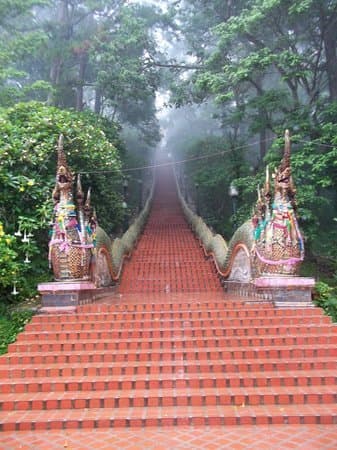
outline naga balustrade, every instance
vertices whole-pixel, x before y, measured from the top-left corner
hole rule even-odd
[[[49,244],[49,260],[54,276],[54,282],[39,284],[38,289],[42,297],[43,306],[71,306],[96,300],[100,297],[111,293],[111,286],[117,283],[121,276],[124,260],[130,256],[146,222],[151,206],[153,194],[153,184],[145,205],[123,236],[112,241],[105,231],[99,226],[95,210],[91,204],[90,188],[85,197],[82,187],[80,176],[77,177],[76,188],[74,193],[74,177],[67,163],[63,145],[63,136],[61,135],[58,140],[57,151],[58,155],[55,187],[53,192],[54,208],[51,237]]]
[[[313,279],[299,276],[299,270],[304,257],[304,243],[298,224],[296,212],[296,194],[291,169],[291,143],[288,129],[285,133],[285,142],[283,159],[273,175],[273,188],[269,174],[269,170],[267,166],[265,183],[262,189],[258,188],[258,198],[251,218],[238,228],[235,232],[229,243],[219,234],[214,235],[204,221],[190,208],[181,192],[177,181],[178,193],[184,214],[192,229],[200,241],[206,256],[213,257],[218,273],[222,280],[225,288],[229,292],[270,301],[279,306],[285,306],[289,304],[311,305],[311,292],[315,283]]]
[[[213,258],[218,272],[226,291],[262,300],[272,301],[275,305],[282,306],[293,304],[306,306],[311,304],[311,292],[314,285],[314,279],[299,276],[300,265],[304,258],[304,246],[296,215],[296,194],[291,171],[291,146],[289,132],[286,131],[283,159],[273,175],[273,188],[267,167],[264,187],[258,190],[258,198],[251,218],[236,230],[228,244],[220,234],[214,235],[200,216],[193,212],[182,195],[177,181],[178,194],[185,217],[202,244],[206,256]],[[63,148],[63,138],[61,134],[57,147],[58,155],[56,182],[53,194],[55,205],[52,234],[49,246],[49,260],[54,273],[55,282],[38,285],[45,306],[66,306],[94,301],[104,294],[104,288],[110,293],[109,288],[119,280],[125,258],[129,257],[146,222],[151,206],[153,194],[153,186],[144,208],[122,237],[112,241],[102,228],[98,226],[96,214],[90,200],[90,190],[85,198],[79,176],[77,180],[75,196],[73,176],[68,166]]]

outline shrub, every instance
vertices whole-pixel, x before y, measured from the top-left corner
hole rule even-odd
[[[56,144],[60,133],[64,134],[64,147],[70,167],[76,172],[87,172],[109,170],[108,174],[92,173],[81,178],[85,189],[92,185],[92,201],[97,210],[99,222],[109,233],[118,228],[122,221],[122,204],[118,188],[121,183],[120,143],[116,124],[101,119],[89,112],[81,113],[69,110],[62,110],[35,102],[18,104],[11,108],[0,110],[0,190],[2,194],[0,200],[0,220],[7,234],[3,239],[8,241],[8,246],[1,255],[0,270],[3,270],[4,282],[0,283],[0,299],[9,301],[13,298],[10,294],[14,280],[19,281],[19,294],[15,299],[20,299],[34,294],[37,283],[51,277],[47,267],[48,237],[48,223],[52,216],[52,207],[51,195],[54,184],[56,167]],[[18,230],[33,234],[27,242],[22,242],[23,236],[13,237]],[[30,277],[23,276],[28,266]]]
[[[320,307],[323,308],[326,313],[332,317],[333,321],[337,322],[337,288],[329,286],[327,283],[321,282],[317,282],[315,287],[313,299],[315,304]]]
[[[0,354],[3,354],[7,352],[8,345],[13,342],[15,342],[17,334],[21,332],[24,328],[26,324],[30,321],[33,315],[33,311],[29,310],[16,311],[12,311],[8,308],[2,306],[0,312]]]

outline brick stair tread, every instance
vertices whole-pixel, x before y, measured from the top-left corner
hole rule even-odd
[[[95,390],[108,390],[108,383],[119,383],[118,389],[124,389],[122,384],[146,384],[153,382],[157,382],[163,388],[164,384],[172,383],[172,387],[176,389],[185,389],[191,382],[195,384],[197,381],[202,385],[204,380],[208,384],[217,383],[224,388],[223,381],[229,387],[233,381],[241,387],[245,386],[259,388],[254,381],[262,380],[266,382],[266,386],[272,382],[272,380],[281,382],[276,386],[294,386],[313,385],[317,386],[322,385],[326,386],[337,385],[337,375],[336,370],[328,369],[322,369],[318,370],[298,370],[251,372],[247,373],[229,372],[225,373],[221,372],[192,372],[158,374],[120,375],[93,375],[49,377],[2,378],[0,382],[0,392],[6,392],[2,387],[13,386],[24,386],[26,391],[31,385],[39,385],[39,391],[43,391],[43,387],[47,385],[63,385],[65,390],[68,390],[67,385],[76,383],[80,386],[87,384],[85,389],[71,389],[76,391],[96,389]],[[103,382],[104,386],[101,383],[99,388],[92,385]],[[133,389],[139,389],[136,385]],[[36,392],[32,390],[29,392]]]
[[[264,405],[237,407],[233,406],[163,407],[103,409],[97,409],[81,410],[65,409],[53,412],[47,417],[45,411],[14,411],[7,413],[0,413],[0,420],[2,431],[40,430],[82,428],[107,428],[131,426],[156,426],[193,425],[197,426],[210,425],[293,424],[337,424],[337,405],[323,405],[296,405]]]
[[[259,300],[254,302],[246,298],[239,298],[232,301],[225,298],[223,293],[219,294],[215,296],[212,293],[212,301],[209,296],[204,296],[199,297],[195,295],[195,300],[186,302],[179,301],[170,301],[170,296],[163,294],[154,297],[159,301],[140,302],[136,304],[131,304],[123,302],[122,304],[97,304],[81,305],[76,308],[81,313],[96,314],[120,312],[142,312],[146,313],[174,311],[189,313],[208,310],[211,314],[214,311],[220,311],[226,313],[226,307],[233,306],[233,313],[237,311],[248,315],[250,309],[255,310],[262,314],[267,314],[271,312],[281,316],[298,314],[320,315],[324,316],[323,309],[316,307],[293,308],[287,307],[281,308],[276,308],[271,304],[267,305]],[[37,319],[44,316],[35,316],[34,319]],[[177,299],[182,298],[178,294]],[[248,311],[242,309],[244,306]],[[56,313],[55,318],[59,317]],[[191,295],[193,300],[194,295]]]
[[[176,329],[174,330],[167,330],[173,333],[172,337],[155,339],[147,340],[129,340],[117,339],[113,336],[101,338],[94,337],[90,338],[86,337],[78,338],[65,338],[57,340],[22,341],[8,345],[11,352],[19,352],[42,351],[47,353],[56,351],[79,350],[86,347],[91,350],[95,349],[110,350],[118,352],[126,350],[137,350],[141,351],[154,350],[183,350],[196,349],[204,350],[210,348],[210,344],[218,350],[226,350],[231,346],[249,348],[259,346],[263,347],[270,346],[298,345],[337,344],[337,334],[325,334],[283,335],[247,336],[213,336],[197,338],[190,338],[189,333],[183,330]],[[165,333],[165,328],[160,330]],[[120,332],[116,329],[115,333]]]
[[[237,326],[238,320],[242,321],[242,325],[250,326],[251,322],[258,320],[262,321],[269,320],[276,322],[278,326],[282,326],[282,321],[288,319],[296,319],[300,322],[301,320],[308,319],[314,320],[326,318],[326,316],[314,315],[306,315],[300,316],[295,314],[282,316],[278,315],[264,316],[254,315],[246,317],[235,316],[233,317],[224,315],[222,311],[214,314],[207,314],[205,310],[188,314],[184,312],[178,313],[170,311],[159,313],[141,312],[107,313],[97,314],[96,316],[83,314],[74,316],[64,316],[68,318],[61,323],[62,326],[66,326],[70,324],[86,323],[90,322],[98,325],[103,324],[112,326],[116,323],[120,323],[133,325],[139,323],[163,322],[167,323],[178,322],[196,322],[205,321],[220,322],[222,326],[230,327]],[[36,319],[26,325],[26,330],[38,326],[40,327],[39,331],[41,331],[41,325],[53,325],[58,326],[61,322],[49,318],[49,320],[40,320]],[[323,324],[329,327],[337,329],[337,326],[330,321]],[[298,326],[307,325],[305,321],[303,324],[297,323]],[[231,324],[234,319],[236,324]]]
[[[16,409],[36,409],[29,404],[38,404],[40,409],[57,409],[62,408],[62,402],[69,400],[74,403],[72,407],[77,409],[90,408],[90,403],[96,401],[100,403],[100,407],[115,407],[107,402],[111,399],[120,402],[124,399],[128,401],[136,399],[158,399],[163,405],[173,406],[174,399],[181,398],[185,399],[189,398],[192,404],[195,400],[202,405],[206,402],[218,404],[234,404],[238,406],[242,404],[259,404],[265,402],[280,404],[296,403],[301,404],[319,404],[324,400],[324,404],[336,403],[337,397],[337,390],[335,384],[334,385],[302,386],[300,390],[298,386],[255,387],[197,388],[186,388],[182,389],[174,388],[128,389],[111,389],[99,391],[81,391],[77,390],[67,391],[53,391],[21,393],[19,397],[17,393],[2,393],[0,407],[3,411],[5,405],[9,404]],[[87,404],[76,407],[75,402],[79,400],[85,400]],[[5,407],[6,410],[14,409]]]
[[[0,359],[0,365],[4,365],[7,363],[12,363],[16,364],[21,358],[23,363],[29,363],[28,358],[34,363],[32,360],[44,358],[50,363],[59,359],[66,362],[76,362],[80,357],[82,361],[99,362],[99,359],[112,362],[120,361],[120,357],[124,356],[123,362],[132,361],[132,359],[156,362],[160,360],[182,360],[186,357],[191,361],[197,360],[207,352],[209,361],[230,360],[238,358],[251,358],[253,353],[255,358],[268,357],[277,357],[282,359],[287,357],[308,356],[312,357],[321,356],[337,356],[337,348],[335,344],[328,344],[316,345],[310,344],[306,345],[304,344],[297,348],[288,345],[276,347],[274,346],[262,346],[258,348],[250,348],[234,347],[229,349],[207,348],[165,349],[161,351],[152,350],[132,352],[128,350],[120,351],[99,350],[81,351],[62,351],[59,355],[52,351],[43,353],[41,352],[29,352],[29,354],[20,352],[9,353]]]
[[[272,343],[265,345],[264,344],[253,344],[249,346],[242,346],[238,345],[234,346],[225,346],[221,347],[215,346],[210,347],[208,346],[202,347],[202,346],[167,348],[129,349],[114,349],[113,352],[114,355],[126,354],[130,355],[135,354],[153,354],[151,355],[169,354],[206,353],[222,353],[234,355],[235,352],[248,352],[255,351],[280,352],[288,350],[294,352],[300,352],[303,350],[319,350],[323,349],[336,350],[336,357],[337,355],[337,347],[335,343],[328,344],[328,343],[320,344],[322,343],[301,343],[301,347],[294,347],[293,344],[281,343],[276,346]],[[60,355],[66,354],[75,355],[86,354],[90,355],[94,352],[93,354],[112,354],[110,349],[96,350],[94,347],[89,350],[85,351],[73,349],[63,350]],[[31,356],[41,355],[41,351],[29,351],[29,355],[27,352],[11,352],[2,356],[0,359],[0,364],[2,359],[11,356],[19,357],[33,355]],[[81,344],[83,341],[74,340],[70,345]],[[86,342],[93,344],[98,341],[91,340]],[[47,351],[43,350],[49,355],[53,350]],[[111,340],[112,344],[116,342],[115,340]],[[102,344],[108,343],[103,341]]]
[[[293,326],[278,325],[272,326],[262,326],[255,328],[239,326],[225,327],[221,324],[213,324],[198,326],[184,326],[183,322],[175,328],[167,326],[167,322],[165,322],[166,327],[160,327],[160,331],[173,331],[171,332],[188,330],[192,332],[192,336],[189,337],[189,340],[205,338],[205,340],[215,338],[247,338],[280,337],[285,335],[290,337],[321,336],[337,336],[337,327],[329,326],[314,327],[304,324]],[[134,326],[119,328],[115,328],[116,323],[112,324],[107,324],[103,322],[98,322],[94,329],[75,329],[74,326],[69,326],[69,329],[55,330],[39,331],[38,338],[39,341],[56,342],[60,342],[64,340],[89,339],[96,339],[100,334],[104,334],[104,339],[110,339],[109,334],[122,332],[157,331],[159,326],[146,328],[145,326],[146,322],[142,322],[142,327],[136,328]],[[23,332],[19,335],[16,342],[21,343],[36,342],[36,331],[28,331]],[[119,342],[139,342],[139,338],[127,337],[129,338],[122,338]],[[162,337],[162,341],[170,341],[170,337]],[[200,335],[196,336],[200,331],[204,332]],[[175,340],[180,338],[175,336]],[[176,321],[171,322],[176,324]]]
[[[216,319],[197,319],[200,320],[219,321],[223,330],[230,329],[243,330],[248,329],[252,332],[258,333],[260,328],[280,328],[286,329],[290,327],[302,329],[300,328],[308,327],[331,330],[334,333],[337,327],[329,323],[321,323],[320,318],[317,320],[309,317],[305,319],[301,318],[288,318],[281,321],[277,318],[269,318],[235,319],[227,320],[215,318]],[[26,325],[25,333],[33,333],[65,332],[69,330],[74,331],[104,331],[113,329],[115,323],[122,322],[120,319],[109,322],[105,321],[88,322],[80,321],[74,322],[66,321],[62,323],[56,322],[34,323]],[[138,320],[130,321],[130,327],[134,328],[137,323],[146,323],[144,318]],[[185,321],[191,320],[185,317]]]
[[[312,370],[312,366],[319,366],[319,371],[324,370],[322,366],[327,365],[333,369],[337,369],[337,360],[335,356],[330,357],[316,358],[313,361],[311,357],[304,358],[282,359],[237,359],[233,361],[216,361],[212,363],[207,359],[203,359],[192,361],[164,361],[156,362],[154,366],[152,362],[130,361],[127,366],[130,369],[143,370],[147,369],[146,373],[175,374],[174,370],[184,370],[186,374],[208,370],[212,373],[215,367],[215,371],[220,369],[224,375],[231,373],[236,374],[257,371],[265,372],[264,366],[271,367],[275,370],[280,371],[294,370],[287,367],[292,367],[300,365],[305,366],[300,371]],[[5,365],[0,366],[0,372],[3,377],[8,377],[5,373],[9,372],[14,373],[17,371],[30,370],[39,371],[37,370],[51,371],[55,370],[75,371],[76,369],[95,370],[126,370],[125,362],[118,362],[111,366],[111,363],[95,363],[95,366],[88,363],[54,363],[36,364],[24,367],[22,365],[8,364],[8,369]],[[168,373],[167,369],[172,369]],[[311,367],[309,370],[308,365]]]
[[[278,318],[281,320],[284,318],[297,318],[301,319],[306,317],[315,318],[317,317],[323,319],[328,323],[331,323],[331,319],[327,316],[323,315],[322,311],[318,308],[308,308],[287,310],[270,308],[256,308],[254,304],[252,307],[233,309],[216,308],[212,310],[220,313],[215,317],[226,319],[232,319],[239,318],[243,319],[258,318]],[[107,312],[103,311],[99,311],[99,306],[97,312],[80,312],[73,315],[45,315],[35,316],[32,323],[57,323],[61,322],[92,321],[98,319],[101,321],[112,319],[115,314],[123,312],[121,307],[118,311],[111,311]],[[136,304],[134,305],[129,305],[128,309],[124,309],[124,314],[133,313],[132,306],[135,306],[134,311],[143,314],[139,306],[144,306]],[[156,311],[160,313],[170,312],[174,312],[178,309],[163,309],[159,311],[154,308],[151,312],[147,309],[148,314]],[[179,309],[178,312],[189,312],[189,309]],[[206,305],[203,309],[209,309]],[[143,308],[146,309],[145,305]]]

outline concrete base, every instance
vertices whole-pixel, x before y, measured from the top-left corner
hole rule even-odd
[[[226,292],[242,296],[246,296],[257,301],[264,301],[272,303],[278,307],[305,307],[314,306],[312,299],[312,291],[315,285],[315,281],[313,278],[303,277],[285,277],[280,276],[276,277],[260,277],[247,283],[232,281],[224,281],[223,284]]]
[[[42,283],[38,285],[38,290],[41,296],[42,302],[42,309],[55,307],[60,308],[67,308],[92,303],[106,296],[113,294],[115,290],[115,286],[101,288],[97,288],[94,283],[87,281],[82,281],[74,282],[68,281],[70,282],[54,282]]]

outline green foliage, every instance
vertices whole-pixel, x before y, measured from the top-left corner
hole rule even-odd
[[[150,62],[150,57],[155,51],[155,43],[150,34],[149,29],[157,19],[150,9],[134,5],[122,8],[117,18],[119,27],[107,27],[97,38],[91,53],[92,62],[97,72],[97,84],[104,94],[107,108],[117,115],[122,122],[134,125],[151,121],[155,115],[154,102],[155,94],[159,81],[158,70]]]
[[[155,114],[155,92],[160,81],[159,70],[150,60],[157,51],[152,31],[163,19],[154,7],[125,2],[121,0],[16,0],[12,2],[0,0],[0,9],[3,13],[0,22],[0,106],[5,107],[14,106],[17,102],[30,100],[45,101],[50,105],[78,110],[93,109],[97,113],[137,127],[145,138],[156,144],[160,138],[159,129]]]
[[[5,306],[0,307],[0,354],[6,353],[9,344],[15,342],[17,334],[21,332],[24,328],[27,323],[32,319],[33,313],[31,310],[17,310],[19,311],[11,310]]]
[[[12,285],[13,280],[13,276],[17,275],[21,268],[17,260],[18,255],[14,248],[15,238],[9,234],[5,234],[2,223],[0,221],[0,291]]]
[[[12,1],[0,0],[0,106],[9,106],[13,105],[17,102],[27,100],[32,90],[35,91],[35,99],[40,97],[46,98],[46,86],[41,89],[42,85],[37,89],[33,86],[36,81],[41,81],[30,75],[27,66],[31,60],[40,50],[44,45],[46,41],[46,37],[42,30],[38,29],[33,12],[34,8],[41,7],[49,3],[47,0],[16,0]]]
[[[210,136],[210,137],[198,140],[188,147],[186,157],[193,160],[185,165],[185,172],[193,181],[194,185],[189,188],[194,191],[195,203],[198,203],[199,212],[205,221],[217,231],[228,238],[232,233],[232,226],[229,219],[232,214],[232,207],[231,200],[228,196],[228,191],[231,181],[247,173],[247,167],[244,161],[243,149],[238,144],[236,145],[228,138]],[[238,216],[232,219],[232,222],[238,220]],[[204,158],[207,154],[210,158]]]
[[[38,103],[32,102],[19,104],[0,113],[0,187],[2,194],[0,201],[0,219],[7,234],[3,236],[2,240],[10,239],[11,245],[6,253],[9,259],[6,264],[20,265],[21,269],[15,270],[8,266],[6,270],[6,284],[0,285],[0,294],[3,299],[9,298],[12,283],[17,280],[21,298],[35,292],[37,282],[50,276],[47,271],[48,223],[52,217],[51,193],[53,188],[56,168],[56,143],[60,133],[64,134],[64,145],[69,164],[75,173],[107,170],[108,174],[94,173],[81,177],[85,190],[90,185],[93,191],[93,203],[96,207],[100,225],[110,233],[120,227],[123,214],[120,195],[118,191],[121,184],[120,160],[119,151],[121,145],[118,135],[119,129],[115,124],[99,118],[90,112],[80,113],[72,111],[63,111],[54,107],[48,107]],[[29,242],[21,242],[24,236],[13,238],[13,233],[19,230],[34,234]],[[23,278],[22,265],[30,275]],[[31,263],[22,264],[28,253]]]
[[[337,322],[337,288],[329,286],[327,283],[321,282],[317,282],[315,286],[314,297],[314,301],[316,305],[324,309],[325,312],[332,317],[333,321]]]
[[[256,175],[228,173],[225,166],[221,172],[234,181],[240,191],[236,223],[240,223],[249,216],[251,208],[256,200],[256,187],[263,184],[265,163],[269,163],[271,170],[277,167],[282,157],[283,139],[276,139],[274,145],[268,150],[265,143],[269,136],[283,136],[285,128],[291,130],[293,144],[292,163],[293,176],[297,190],[298,213],[305,238],[307,254],[337,258],[337,248],[330,243],[336,240],[336,229],[334,219],[337,214],[337,139],[337,105],[332,100],[336,97],[334,76],[336,64],[333,59],[337,49],[336,41],[337,5],[335,0],[330,2],[306,0],[254,0],[247,2],[222,2],[222,15],[218,9],[218,2],[206,5],[206,1],[190,0],[189,11],[181,13],[188,21],[186,36],[190,43],[192,35],[204,52],[200,52],[192,42],[188,49],[198,62],[200,69],[179,85],[188,95],[180,94],[180,100],[193,98],[199,103],[201,99],[213,100],[219,106],[216,118],[221,120],[224,135],[231,134],[240,138],[244,143],[254,135],[260,136],[260,151],[247,149],[246,155],[257,171]],[[198,175],[200,185],[213,185],[219,178],[219,168],[203,168],[205,176]],[[201,28],[193,31],[192,26],[197,20]],[[221,190],[227,189],[224,182]],[[213,195],[208,202],[212,205]]]

